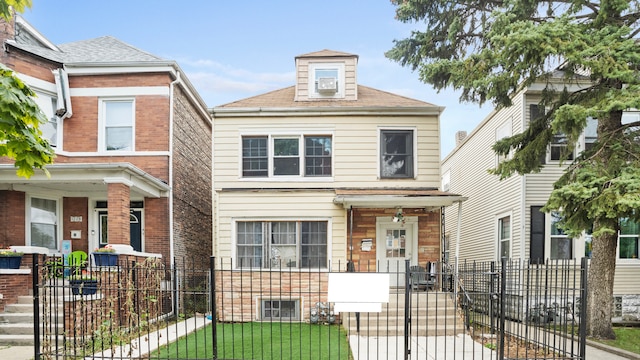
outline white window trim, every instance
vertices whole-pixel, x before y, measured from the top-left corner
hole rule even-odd
[[[340,62],[312,62],[308,64],[308,94],[309,98],[320,99],[345,98],[345,64]],[[317,69],[334,69],[338,70],[338,91],[335,93],[330,95],[319,93],[315,91],[315,74]]]
[[[378,127],[377,135],[376,164],[377,168],[376,173],[377,179],[380,180],[391,181],[417,179],[419,174],[418,173],[418,131],[417,127],[386,127]],[[381,176],[381,151],[382,147],[381,142],[381,135],[383,131],[389,131],[387,130],[413,131],[413,177],[399,178],[387,178]]]
[[[322,217],[291,217],[271,218],[268,216],[261,217],[233,218],[231,220],[231,257],[233,259],[233,269],[237,270],[245,268],[240,268],[235,260],[237,259],[237,222],[288,222],[323,221],[327,222],[327,261],[326,268],[319,269],[320,272],[329,272],[332,260],[332,241],[333,229],[332,218]],[[285,268],[281,271],[291,272],[318,272],[317,268],[310,269],[304,268]],[[262,271],[280,271],[278,268],[268,268],[262,267]]]
[[[36,193],[31,193],[26,196],[25,213],[25,246],[31,246],[31,206],[32,198],[51,200],[56,202],[56,222],[56,234],[57,240],[56,249],[48,249],[50,254],[57,253],[61,250],[61,246],[63,238],[63,220],[62,205],[63,197],[56,197],[49,195],[44,195]]]
[[[620,255],[620,242],[621,238],[631,238],[636,237],[637,239],[636,244],[637,242],[637,246],[640,246],[640,234],[632,235],[621,235],[620,231],[618,231],[617,236],[616,258],[617,262],[624,263],[638,264],[638,258],[621,258]]]
[[[450,190],[451,180],[451,173],[450,169],[443,173],[441,180],[441,190],[444,191],[448,191]]]
[[[551,213],[546,213],[545,216],[545,258],[551,259],[551,255],[552,237],[562,238],[566,238],[571,240],[571,257],[568,259],[576,259],[576,254],[578,254],[576,244],[578,239],[572,238],[567,235],[552,235],[551,232],[553,219]],[[584,254],[584,251],[581,253]]]
[[[253,182],[270,181],[283,181],[288,182],[292,181],[301,182],[322,182],[333,181],[335,174],[335,137],[333,131],[320,131],[306,131],[300,132],[299,131],[293,132],[244,132],[239,135],[238,162],[238,179],[241,181]],[[305,176],[305,169],[306,165],[305,160],[305,137],[312,137],[314,136],[323,136],[330,137],[332,142],[331,155],[331,176]],[[268,175],[265,177],[243,177],[243,137],[258,137],[267,137]],[[300,160],[299,175],[274,175],[273,171],[274,167],[274,151],[273,140],[277,138],[299,138],[299,154]]]
[[[108,98],[99,98],[99,105],[98,128],[98,146],[97,153],[104,155],[111,155],[120,156],[135,153],[136,147],[136,102],[134,97],[110,97]],[[105,141],[106,139],[106,130],[105,132],[106,124],[106,107],[104,104],[107,102],[112,102],[114,101],[130,101],[132,104],[132,150],[107,150]]]
[[[501,254],[500,252],[502,239],[501,238],[500,220],[504,218],[509,217],[510,222],[509,235],[509,258],[513,258],[513,242],[514,244],[513,236],[514,230],[513,232],[514,224],[513,215],[511,211],[507,212],[501,213],[495,216],[495,240],[496,238],[495,245],[495,254],[497,261],[501,261]]]

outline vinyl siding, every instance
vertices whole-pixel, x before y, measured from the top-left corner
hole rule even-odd
[[[355,57],[346,58],[342,57],[335,58],[327,57],[322,57],[320,62],[318,59],[303,58],[297,59],[297,64],[296,81],[297,87],[296,96],[296,100],[302,101],[309,100],[309,64],[314,63],[344,63],[344,72],[345,80],[343,86],[345,87],[344,92],[344,98],[347,100],[357,100],[357,84],[356,73],[357,61]]]
[[[462,213],[460,233],[460,261],[471,260],[483,261],[498,260],[497,233],[498,216],[511,215],[511,256],[516,257],[520,255],[522,222],[521,215],[521,176],[515,175],[501,181],[498,176],[489,174],[488,170],[497,166],[497,157],[491,147],[495,142],[497,129],[511,118],[512,124],[512,133],[515,134],[521,127],[522,96],[515,98],[512,106],[499,112],[494,113],[476,128],[442,163],[442,172],[450,171],[450,192],[465,196],[469,199],[462,203]],[[455,257],[458,213],[457,205],[445,209],[445,232],[450,238],[450,256]]]
[[[236,188],[307,188],[382,187],[427,187],[438,188],[440,184],[439,169],[439,125],[437,116],[342,116],[326,116],[324,117],[270,117],[265,125],[265,118],[257,117],[220,117],[215,119],[214,161],[215,165],[215,181],[217,189]],[[332,134],[333,160],[333,178],[321,178],[303,177],[241,178],[241,140],[243,135],[269,135],[297,134],[301,135]],[[416,179],[379,179],[379,132],[380,128],[412,129],[417,132],[417,147],[413,153],[417,156]]]

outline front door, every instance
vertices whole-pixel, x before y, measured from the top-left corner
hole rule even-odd
[[[415,248],[417,244],[414,238],[414,227],[418,224],[408,221],[404,224],[389,222],[379,222],[377,233],[377,258],[380,272],[390,272],[390,285],[394,287],[402,287],[405,283],[405,260],[409,260],[414,263]]]
[[[134,210],[132,209],[130,213],[130,244],[135,251],[142,251],[142,210]],[[104,247],[108,242],[107,211],[101,211],[98,213],[99,219],[99,246]]]

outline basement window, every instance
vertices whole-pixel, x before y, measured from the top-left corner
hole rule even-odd
[[[300,304],[299,300],[287,300],[263,299],[261,302],[261,320],[300,320]]]

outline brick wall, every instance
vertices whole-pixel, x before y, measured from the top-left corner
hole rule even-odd
[[[63,200],[63,213],[64,215],[62,220],[63,232],[63,239],[65,240],[70,239],[72,243],[72,251],[81,250],[89,253],[91,249],[88,249],[88,199],[85,197],[65,197]],[[81,239],[71,239],[71,233],[74,230],[81,230]],[[81,217],[83,222],[71,222],[71,217]]]
[[[212,252],[212,131],[210,123],[203,118],[180,90],[176,88],[174,111],[174,155],[173,159],[174,175],[173,187],[174,193],[174,233],[175,255],[179,257],[187,256],[193,259],[198,266],[206,267]]]
[[[168,259],[170,255],[170,245],[169,241],[170,231],[170,225],[168,219],[169,210],[168,207],[168,198],[145,198],[145,251],[151,253],[158,253],[163,255],[163,258]]]
[[[353,209],[353,215],[354,219],[353,224],[353,260],[356,268],[368,269],[373,272],[376,267],[376,255],[377,247],[376,241],[377,235],[376,218],[381,217],[387,217],[391,219],[397,210],[394,209]],[[403,209],[405,217],[409,217],[414,216],[418,217],[418,233],[416,238],[418,242],[418,249],[417,260],[419,265],[425,266],[428,261],[440,261],[440,212],[427,212],[422,209]],[[360,246],[362,239],[372,239],[372,246],[371,251],[362,251]],[[348,242],[350,242],[350,230],[347,228],[347,234]],[[350,224],[349,214],[346,224]],[[347,251],[347,257],[350,258],[350,251]]]
[[[107,183],[108,193],[108,235],[109,243],[116,244],[123,244],[130,245],[130,189],[128,185],[120,183]]]
[[[25,193],[17,191],[0,190],[0,214],[3,214],[0,217],[0,247],[7,247],[13,245],[24,245],[25,237]]]
[[[32,273],[22,273],[20,274],[0,274],[0,294],[2,294],[2,298],[0,298],[0,312],[4,312],[6,305],[14,304],[17,303],[18,297],[29,295],[32,282]]]
[[[221,271],[216,273],[216,308],[219,321],[227,322],[242,322],[255,321],[260,310],[261,300],[278,299],[300,301],[300,313],[304,320],[308,320],[310,307],[319,302],[326,302],[328,293],[328,273],[312,272],[281,272],[261,271]]]

